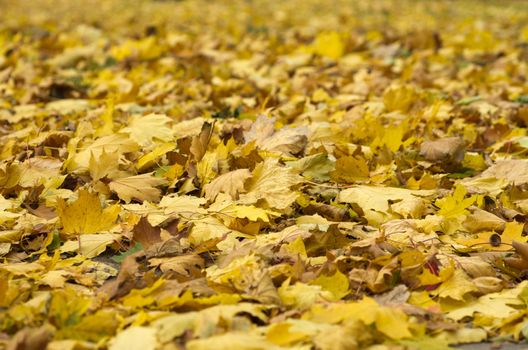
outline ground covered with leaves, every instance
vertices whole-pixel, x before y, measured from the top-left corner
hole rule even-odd
[[[132,1],[26,1],[0,0],[0,348],[14,349],[323,349],[369,349],[373,350],[448,349],[449,345],[498,339],[520,341],[528,336],[528,220],[528,6],[522,2],[416,1]]]

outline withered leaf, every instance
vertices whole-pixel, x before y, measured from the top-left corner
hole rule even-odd
[[[420,149],[420,154],[429,161],[436,162],[444,162],[459,163],[464,159],[465,145],[463,139],[456,137],[449,137],[433,141],[426,141],[421,144]]]
[[[141,217],[138,223],[134,226],[133,231],[133,240],[140,243],[143,247],[147,249],[151,246],[163,240],[160,236],[161,229],[159,227],[155,227],[151,225],[146,217]]]

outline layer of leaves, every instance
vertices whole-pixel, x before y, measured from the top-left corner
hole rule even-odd
[[[525,224],[528,213],[528,85],[528,12],[523,2],[423,1],[164,1],[148,0],[26,1],[0,0],[0,349],[97,349],[449,349],[449,345],[496,339],[520,341],[528,336],[528,247]]]

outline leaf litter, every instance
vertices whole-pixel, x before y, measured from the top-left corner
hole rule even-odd
[[[431,1],[401,2],[241,1],[47,1],[25,2],[3,0],[0,16],[0,347],[10,349],[399,349],[448,349],[451,345],[500,339],[521,342],[528,336],[527,135],[528,10],[522,2]]]

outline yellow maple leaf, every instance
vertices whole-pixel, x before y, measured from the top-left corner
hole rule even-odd
[[[109,233],[100,233],[98,234],[84,234],[80,236],[76,239],[66,241],[60,248],[60,252],[73,252],[78,251],[81,255],[85,257],[90,258],[97,256],[104,252],[108,246],[119,240],[120,236],[121,235]]]
[[[103,209],[98,195],[90,192],[86,189],[80,189],[77,200],[69,204],[60,197],[57,201],[57,211],[65,234],[85,234],[96,233],[110,229],[114,224],[120,211],[120,205],[113,205]]]
[[[247,282],[242,277],[247,275],[251,275],[253,271],[260,269],[261,265],[259,259],[254,254],[250,254],[232,261],[226,266],[222,267],[222,268],[216,265],[211,266],[206,269],[208,281],[218,284],[222,284],[234,286],[243,290]]]
[[[403,311],[393,308],[386,307],[382,307],[378,309],[376,320],[376,327],[380,332],[393,339],[399,339],[408,338],[412,336],[409,327],[407,316]]]
[[[258,164],[253,172],[252,178],[248,180],[247,193],[241,194],[239,201],[244,204],[254,204],[262,200],[266,202],[272,208],[280,210],[285,209],[291,205],[298,196],[290,187],[300,183],[302,179],[299,175],[295,174],[292,169],[280,166],[277,159],[272,158],[268,158],[263,162]]]
[[[92,299],[70,288],[54,291],[49,302],[48,311],[49,317],[54,320],[54,324],[60,327],[70,326],[80,321],[83,314],[85,314],[92,304],[93,303]]]
[[[311,282],[310,284],[319,285],[325,290],[330,292],[333,296],[332,300],[339,300],[349,294],[349,281],[347,276],[346,276],[337,269],[334,275],[330,276],[321,275]]]
[[[434,285],[445,281],[450,278],[453,274],[455,270],[453,264],[446,267],[441,269],[438,275],[434,274],[428,269],[424,268],[422,273],[418,277],[420,281],[421,285],[425,286],[430,285]]]
[[[502,319],[510,316],[517,312],[518,312],[518,307],[525,307],[525,301],[522,300],[522,295],[525,294],[528,287],[528,281],[523,281],[514,288],[512,289],[505,289],[499,292],[486,294],[471,302],[460,305],[458,304],[453,306],[446,314],[447,317],[456,321],[463,319],[464,317],[471,316],[475,313],[479,313],[482,315],[491,317],[495,319]]]
[[[336,303],[325,305],[319,304],[315,304],[303,315],[303,319],[307,319],[317,322],[335,324],[347,319],[355,319],[359,320],[365,324],[369,325],[375,322],[377,310],[379,306],[375,300],[365,296],[362,300],[344,303]]]
[[[157,345],[156,333],[156,329],[151,327],[133,326],[124,330],[117,335],[110,343],[109,350],[131,349],[137,349],[154,350]]]
[[[392,87],[386,90],[383,96],[383,100],[386,107],[388,111],[394,111],[398,110],[403,112],[407,112],[416,98],[416,94],[413,88],[405,85],[403,86]]]
[[[266,335],[267,340],[277,345],[286,346],[304,339],[308,337],[308,334],[301,332],[297,332],[290,329],[294,325],[282,322],[274,324],[270,327]]]
[[[218,166],[217,168],[218,161],[218,157],[217,159],[216,153],[210,152],[206,152],[196,166],[198,179],[199,179],[201,184],[204,185],[208,184],[212,179],[214,179],[217,174]]]
[[[143,170],[155,164],[156,159],[162,156],[171,151],[176,147],[176,143],[163,143],[155,148],[150,152],[138,159],[137,166],[138,170]]]
[[[273,350],[280,350],[285,348],[279,347],[268,341],[262,336],[258,334],[238,331],[239,332],[230,332],[218,335],[215,335],[208,338],[191,340],[186,345],[187,350],[208,350],[212,349],[219,350],[229,350],[233,349],[244,350],[262,350],[266,349]]]
[[[344,53],[345,46],[338,32],[330,31],[332,32],[323,32],[317,35],[317,36],[312,44],[312,46],[314,53],[331,58],[336,59],[340,58]]]
[[[287,252],[291,254],[298,254],[302,257],[306,258],[307,254],[303,239],[302,238],[300,234],[296,239],[291,242],[284,245],[283,244],[283,249]]]
[[[469,198],[465,198],[467,191],[466,187],[459,183],[455,188],[455,189],[452,195],[439,199],[435,201],[435,205],[440,208],[437,215],[441,215],[447,218],[452,218],[467,214],[468,212],[466,209],[472,205],[477,201],[478,197],[476,196],[470,196]]]
[[[493,231],[483,231],[473,236],[465,237],[466,236],[457,237],[455,240],[457,243],[462,244],[469,248],[469,249],[481,251],[506,251],[511,249],[511,246],[507,245],[503,245],[499,244],[502,242],[500,235]]]
[[[129,57],[136,57],[145,60],[153,59],[159,56],[162,52],[161,46],[157,44],[155,36],[149,36],[142,39],[134,40],[130,39],[123,42],[111,48],[110,53],[116,60],[120,61],[125,59]]]
[[[330,173],[330,175],[334,181],[340,182],[341,181],[352,183],[355,181],[368,179],[369,175],[369,168],[367,162],[364,157],[358,156],[347,156],[337,159],[335,165],[335,170]]]
[[[524,224],[513,221],[514,222],[506,222],[504,230],[500,235],[493,231],[486,231],[480,232],[476,235],[468,238],[462,237],[456,239],[457,243],[463,244],[468,247],[478,250],[491,251],[508,251],[512,249],[511,246],[513,241],[526,242],[527,238],[522,235],[524,228]]]
[[[402,145],[404,146],[411,143],[414,139],[412,137],[404,141],[404,137],[409,129],[408,123],[406,120],[401,123],[397,125],[393,125],[388,128],[378,124],[374,124],[375,137],[371,143],[370,147],[374,148],[387,147],[390,151],[395,152],[399,150]]]
[[[93,180],[98,180],[104,177],[112,178],[115,176],[119,176],[119,172],[118,168],[119,164],[119,153],[111,152],[107,152],[103,149],[102,153],[96,158],[92,152],[89,162],[89,169],[90,175]]]
[[[269,215],[279,216],[279,213],[274,212],[269,210],[262,209],[251,205],[247,206],[243,205],[237,205],[233,203],[228,205],[221,209],[218,213],[231,217],[238,218],[246,218],[251,221],[255,221],[260,220],[264,222],[269,222]]]
[[[442,298],[449,298],[460,301],[464,301],[466,294],[479,290],[478,289],[475,284],[471,281],[469,277],[463,270],[457,269],[451,276],[451,277],[441,284],[440,287],[434,290],[432,294],[435,294]]]
[[[93,157],[97,160],[103,152],[120,154],[137,151],[139,147],[137,143],[132,140],[125,135],[121,134],[112,134],[100,138],[94,141],[90,144],[83,144],[81,148],[75,141],[75,139],[71,139],[68,145],[69,157],[65,162],[68,171],[72,171],[80,169],[85,169],[89,168],[90,159]],[[78,152],[76,151],[79,149],[83,149]]]
[[[436,192],[432,190],[411,190],[393,187],[363,186],[355,186],[344,190],[338,195],[338,201],[346,203],[355,203],[360,206],[370,224],[379,225],[395,217],[390,211],[391,203],[398,203],[398,207],[403,211],[411,213],[414,215],[422,215],[424,212],[424,205],[422,204],[421,197],[430,197]]]
[[[322,287],[318,285],[309,285],[304,283],[298,282],[292,285],[290,283],[290,279],[288,279],[278,288],[278,292],[280,297],[282,301],[285,305],[301,309],[306,309],[313,305],[316,301],[321,299]]]
[[[101,115],[100,114],[99,120],[103,123],[96,131],[96,136],[102,136],[112,134],[114,125],[113,124],[113,117],[115,110],[114,99],[109,97],[106,103],[105,109]]]
[[[133,116],[130,121],[127,127],[123,128],[121,132],[129,134],[131,139],[143,146],[149,145],[154,139],[158,139],[167,142],[173,139],[173,132],[166,124],[172,119],[162,114],[156,114],[152,113],[144,116]]]
[[[525,224],[517,222],[513,221],[514,222],[509,222],[505,224],[505,228],[501,236],[501,242],[503,243],[512,244],[513,240],[520,242],[526,242],[526,237],[522,236],[524,225]]]
[[[365,297],[359,301],[341,304],[330,304],[326,306],[319,304],[313,305],[310,310],[303,315],[303,319],[307,319],[324,323],[338,323],[344,320],[354,319],[360,321],[366,325],[374,324],[379,331],[390,338],[395,339],[399,339],[411,337],[410,327],[407,316],[403,311],[388,307],[381,306],[372,298]]]

